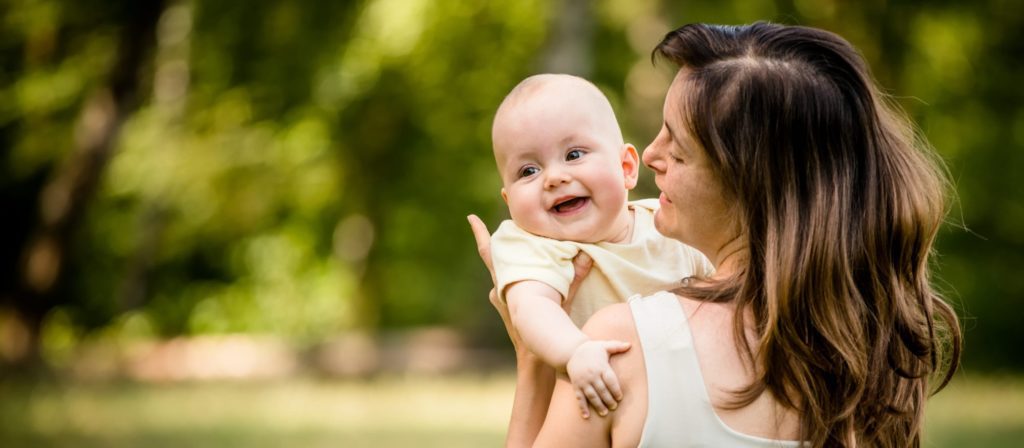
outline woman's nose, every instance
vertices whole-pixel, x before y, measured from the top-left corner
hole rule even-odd
[[[653,142],[644,149],[642,156],[642,163],[650,169],[656,172],[662,172],[664,167],[662,165],[661,160],[658,156],[655,143]]]

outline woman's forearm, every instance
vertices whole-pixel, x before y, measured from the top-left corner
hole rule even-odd
[[[532,446],[542,426],[545,419],[555,381],[555,371],[536,356],[525,349],[517,349],[517,371],[516,386],[513,405],[506,442],[506,447],[528,447]]]

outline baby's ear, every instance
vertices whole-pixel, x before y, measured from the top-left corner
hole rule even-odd
[[[508,204],[508,195],[505,188],[503,187],[501,190],[501,196],[506,205]]]
[[[639,158],[637,150],[632,144],[627,143],[623,145],[621,152],[621,160],[625,182],[625,188],[629,190],[633,189],[637,184],[638,180],[639,166]]]

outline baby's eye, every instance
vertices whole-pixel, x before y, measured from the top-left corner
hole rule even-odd
[[[520,169],[519,173],[518,173],[520,178],[527,177],[531,176],[539,172],[539,168],[532,166],[527,166]]]
[[[576,149],[574,149],[569,151],[566,155],[566,160],[569,161],[575,160],[581,158],[584,154],[582,150]]]

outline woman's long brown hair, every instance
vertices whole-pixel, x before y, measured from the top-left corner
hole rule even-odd
[[[734,204],[748,250],[742,267],[734,277],[703,287],[686,287],[681,293],[702,300],[736,304],[735,336],[756,373],[754,383],[736,393],[735,407],[743,407],[765,392],[799,413],[801,437],[814,446],[919,446],[923,408],[934,379],[942,389],[958,367],[961,337],[957,316],[932,287],[928,273],[933,241],[946,213],[947,178],[939,160],[895,104],[878,90],[863,59],[847,41],[831,32],[810,28],[761,23],[745,26],[688,25],[669,33],[654,51],[685,69],[681,115],[692,136],[705,149]]]

